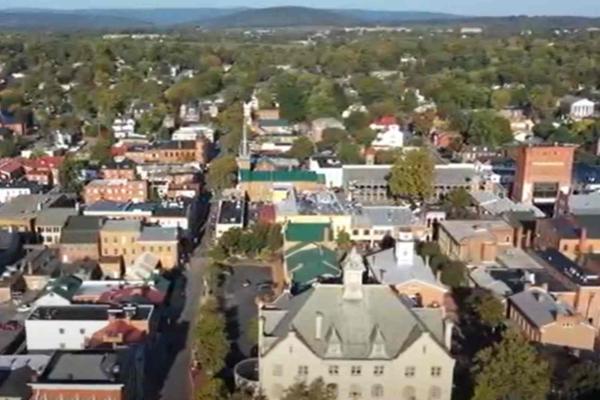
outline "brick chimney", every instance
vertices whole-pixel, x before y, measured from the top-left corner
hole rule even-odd
[[[580,229],[579,246],[580,253],[582,253],[582,254],[586,252],[587,244],[587,230],[585,227],[581,227]]]

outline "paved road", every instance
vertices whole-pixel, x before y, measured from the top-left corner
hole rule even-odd
[[[185,304],[177,322],[169,334],[170,345],[166,347],[167,356],[172,359],[170,368],[165,378],[159,399],[167,400],[186,400],[191,398],[192,394],[190,371],[192,342],[190,333],[194,326],[203,288],[202,279],[203,269],[207,264],[208,260],[205,254],[213,234],[210,223],[206,223],[204,227],[201,241],[190,260],[189,266],[184,273],[185,289]],[[212,207],[207,221],[209,222],[214,215],[216,207]]]

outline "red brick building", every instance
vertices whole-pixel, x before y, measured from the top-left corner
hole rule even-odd
[[[147,163],[178,164],[198,162],[205,165],[208,161],[208,157],[210,144],[205,138],[200,138],[195,141],[171,141],[158,143],[148,147],[140,147],[128,149],[125,155],[126,157],[139,164]]]
[[[127,202],[131,201],[135,203],[144,202],[148,200],[148,181],[140,180],[115,179],[109,180],[99,179],[91,181],[84,189],[83,197],[86,204],[92,204],[101,200],[107,200],[117,202]]]
[[[526,145],[516,148],[513,155],[516,163],[516,172],[512,196],[513,200],[526,203],[547,204],[554,204],[560,192],[568,193],[571,187],[573,162],[576,146],[570,145]]]

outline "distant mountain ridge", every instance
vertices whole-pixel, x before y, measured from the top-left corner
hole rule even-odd
[[[393,26],[407,25],[412,26],[421,24],[436,25],[476,24],[497,29],[522,29],[563,27],[572,28],[595,26],[600,25],[600,18],[572,17],[565,16],[539,17],[514,16],[498,17],[472,17],[443,13],[412,11],[384,11],[357,9],[320,9],[296,6],[286,7],[254,8],[188,8],[126,9],[91,9],[69,10],[39,9],[14,9],[0,10],[0,30],[41,31],[69,31],[78,30],[131,31],[138,30],[143,31],[197,27],[212,29],[245,28],[319,27],[366,26],[382,25]]]

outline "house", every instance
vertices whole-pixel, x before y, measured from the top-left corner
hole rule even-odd
[[[573,216],[567,215],[538,221],[536,229],[536,237],[535,244],[538,249],[547,249],[552,248],[557,249],[571,259],[575,260],[581,255],[591,253],[600,253],[600,215],[579,215]]]
[[[288,120],[284,119],[260,119],[256,121],[255,128],[260,135],[272,135],[276,134],[291,135],[293,132],[293,128],[290,124]]]
[[[368,206],[356,207],[351,214],[352,215],[350,235],[352,240],[356,242],[363,242],[367,243],[371,246],[381,242],[385,237],[395,238],[402,232],[407,231],[411,232],[415,237],[424,238],[427,234],[423,219],[418,215],[414,214],[410,207],[380,205],[382,206]]]
[[[438,243],[442,252],[450,258],[471,264],[478,264],[494,262],[498,255],[513,247],[515,233],[513,227],[503,220],[446,220],[439,223],[439,232]]]
[[[139,164],[149,163],[172,164],[179,164],[192,163],[207,164],[211,144],[203,137],[195,141],[165,141],[153,143],[151,146],[146,145],[142,146],[133,146],[127,149],[123,155],[128,158]]]
[[[560,192],[555,207],[555,215],[600,215],[600,192],[579,193],[577,194],[571,193],[567,194]]]
[[[216,130],[212,124],[192,124],[194,125],[185,126],[181,127],[172,134],[171,139],[173,141],[195,141],[199,139],[204,138],[210,142],[214,144]]]
[[[56,207],[51,209],[44,209],[40,211],[36,219],[36,230],[44,245],[53,247],[59,245],[63,227],[66,225],[68,218],[79,214],[79,211],[75,208],[68,208]]]
[[[288,185],[299,191],[311,190],[313,191],[324,187],[323,177],[312,171],[301,170],[279,171],[254,171],[246,169],[241,169],[239,173],[238,189],[246,193],[251,201],[272,201],[274,194],[274,190],[275,186]]]
[[[221,200],[219,204],[216,227],[215,236],[218,239],[226,232],[233,228],[243,229],[246,221],[246,207],[245,201],[237,199],[239,200]]]
[[[532,204],[526,204],[515,202],[507,197],[491,192],[479,191],[469,193],[478,215],[483,216],[499,216],[505,213],[512,212],[530,212],[537,218],[542,218],[546,216],[544,212]]]
[[[0,182],[0,204],[8,203],[15,198],[22,195],[28,195],[37,193],[41,191],[38,185],[34,184],[31,184],[27,182],[18,181],[16,182]]]
[[[148,252],[155,254],[158,258],[161,266],[166,269],[171,269],[177,266],[179,262],[180,249],[179,238],[179,231],[175,228],[166,228],[155,226],[144,226],[140,221],[134,220],[108,220],[104,225],[100,231],[100,240],[101,254],[103,257],[112,256],[122,256],[126,268],[134,263],[140,254]]]
[[[84,260],[98,260],[100,256],[99,242],[100,232],[103,222],[103,218],[91,216],[81,216],[77,215],[68,217],[60,237],[59,250],[61,260],[66,263]]]
[[[408,230],[398,235],[393,247],[369,254],[365,258],[369,268],[369,275],[380,284],[392,286],[398,293],[408,296],[413,302],[415,307],[444,307],[449,290],[434,275],[430,267],[416,252],[413,234]]]
[[[63,207],[72,206],[72,202],[63,194],[36,194],[20,195],[14,198],[6,204],[0,205],[0,228],[13,229],[22,232],[35,232],[35,221],[38,214],[45,209],[50,209],[58,207]]]
[[[300,242],[286,250],[284,256],[284,268],[288,283],[291,287],[294,293],[298,293],[310,287],[316,282],[338,277],[342,274],[339,267],[336,252],[320,243],[304,242]]]
[[[337,119],[333,118],[319,118],[311,121],[311,127],[309,136],[314,143],[320,142],[323,138],[323,131],[330,129],[345,130],[345,127],[343,123]]]
[[[388,286],[362,283],[365,269],[362,257],[354,249],[346,259],[343,268],[343,284],[318,284],[295,296],[286,292],[272,303],[264,304],[259,308],[258,373],[260,390],[271,399],[281,399],[286,389],[299,380],[310,382],[320,377],[336,393],[338,398],[399,399],[431,398],[449,400],[451,396],[454,362],[449,353],[452,325],[443,319],[442,309],[411,308],[411,302]]]
[[[392,115],[386,115],[388,116],[383,116],[373,121],[370,125],[370,129],[377,131],[387,131],[393,129],[399,130],[400,126],[398,122],[396,117]]]
[[[317,156],[319,157],[311,157],[309,161],[309,170],[325,177],[325,183],[327,188],[341,188],[343,185],[343,175],[342,164],[336,157]]]
[[[115,320],[121,321],[140,331],[139,335],[106,337],[101,340],[118,345],[125,345],[128,338],[139,342],[152,331],[154,305],[127,305],[119,306],[103,304],[74,304],[58,306],[36,306],[25,322],[27,349],[31,351],[63,349],[74,350],[82,350],[89,346],[90,342],[95,336],[98,341],[97,333],[103,330]]]
[[[529,340],[545,344],[584,350],[595,350],[596,329],[582,315],[576,312],[571,306],[556,298],[541,288],[533,287],[508,297],[508,316],[520,329]]]
[[[2,158],[0,161],[0,180],[7,181],[12,181],[17,179],[24,175],[24,170],[21,163],[15,159],[9,158]]]
[[[563,114],[568,116],[574,119],[579,119],[591,117],[594,115],[595,109],[595,103],[587,98],[583,98],[570,95],[567,95],[560,99],[560,109]]]
[[[122,158],[123,159],[113,160],[103,165],[100,170],[100,176],[105,180],[125,180],[132,181],[136,180],[136,176],[135,163],[128,159]]]
[[[391,150],[400,148],[404,146],[404,138],[405,134],[400,129],[398,125],[392,125],[385,130],[378,132],[376,136],[371,145],[375,150]]]
[[[58,351],[53,354],[45,370],[30,385],[32,392],[32,399],[57,400],[69,398],[126,400],[143,398],[144,378],[144,358],[142,349],[137,346],[107,350],[81,351]]]
[[[121,202],[132,201],[136,203],[144,202],[148,200],[148,182],[143,180],[111,179],[97,179],[90,182],[84,187],[82,195],[86,204],[92,204],[102,200]]]
[[[25,247],[26,252],[24,256],[13,264],[15,270],[20,271],[25,282],[26,289],[33,291],[40,291],[44,289],[51,280],[59,276],[60,272],[61,263],[58,257],[58,252],[54,249],[43,246]]]

